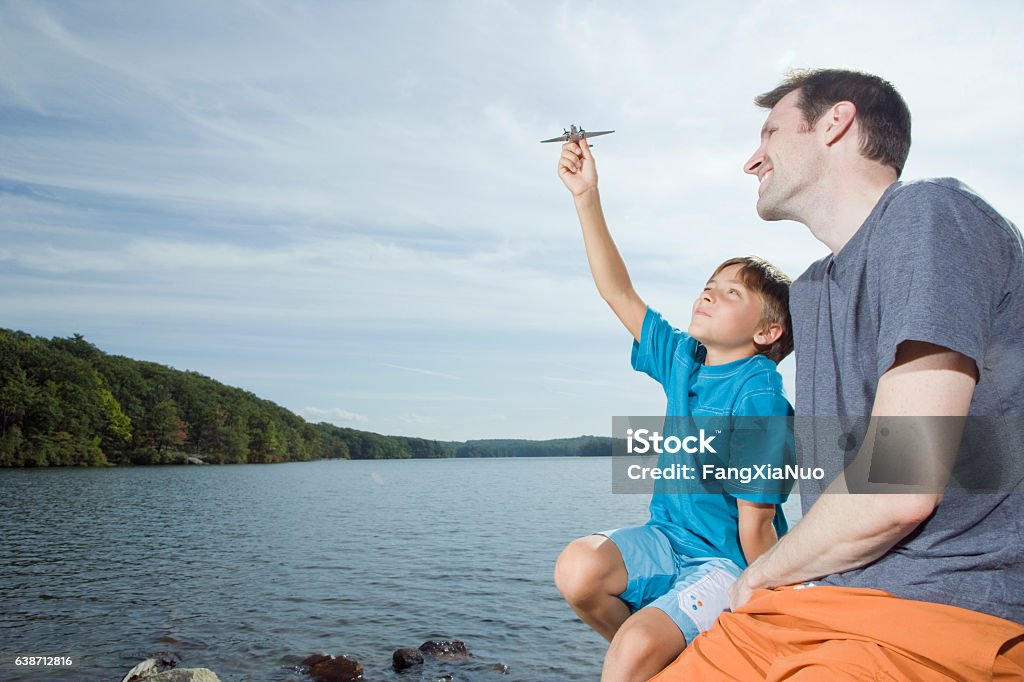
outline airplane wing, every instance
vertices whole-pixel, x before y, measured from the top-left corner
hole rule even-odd
[[[541,143],[560,142],[565,142],[571,139],[582,139],[577,136],[577,138],[573,138],[573,133],[568,132],[560,136],[546,140],[542,140]],[[588,138],[603,135],[614,133],[613,129],[608,131],[595,131],[597,132],[586,131],[583,134],[583,138]]]

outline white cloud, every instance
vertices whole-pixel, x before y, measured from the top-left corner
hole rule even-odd
[[[326,421],[337,424],[346,424],[356,422],[361,423],[365,423],[369,421],[367,416],[359,414],[340,408],[327,408],[305,407],[300,412],[301,415],[311,421],[317,422]]]
[[[430,376],[439,377],[449,379],[458,379],[459,377],[448,373],[431,370],[401,366],[388,363],[383,363],[383,366],[388,368]]]
[[[429,417],[414,413],[403,413],[399,418],[403,424],[417,426],[437,423],[438,419],[433,417]]]
[[[596,146],[608,219],[641,295],[682,323],[699,284],[722,259],[740,253],[761,253],[794,275],[824,251],[799,224],[762,224],[752,210],[757,185],[741,173],[764,116],[750,102],[789,66],[849,65],[879,72],[901,87],[914,112],[915,140],[907,175],[961,175],[1018,223],[1024,208],[1016,150],[1024,141],[1015,121],[1024,106],[1024,90],[1015,86],[1024,58],[1018,34],[1024,8],[1015,3],[865,3],[808,9],[794,0],[766,0],[735,5],[495,2],[404,5],[398,12],[378,3],[317,4],[153,2],[109,6],[11,2],[0,5],[0,265],[0,313],[5,325],[53,335],[97,329],[137,358],[186,347],[189,360],[213,376],[225,372],[287,395],[292,405],[343,403],[368,424],[402,424],[381,405],[401,404],[402,414],[439,416],[423,432],[489,431],[483,414],[464,415],[477,402],[508,418],[501,428],[551,434],[620,409],[640,388],[558,396],[552,387],[623,385],[627,371],[596,350],[590,364],[568,367],[530,364],[575,353],[622,333],[591,283],[571,200],[554,173],[557,146],[537,143],[570,122],[617,129]],[[517,422],[523,408],[549,405],[562,419]],[[430,379],[460,379],[459,392],[434,391]]]

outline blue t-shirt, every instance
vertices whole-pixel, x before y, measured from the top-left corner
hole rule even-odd
[[[682,422],[670,417],[693,417],[695,425],[707,427],[717,420],[739,417],[789,417],[794,413],[785,396],[780,375],[774,362],[761,354],[716,366],[704,366],[705,348],[686,333],[673,327],[657,312],[648,307],[643,323],[640,343],[634,341],[631,358],[633,369],[646,373],[661,384],[667,396],[665,436]],[[739,540],[737,498],[755,502],[776,504],[774,525],[780,537],[789,529],[780,506],[788,496],[781,492],[766,492],[755,484],[744,485],[739,481],[705,481],[699,475],[694,482],[658,481],[650,505],[651,517],[647,524],[656,526],[668,536],[676,552],[691,557],[710,556],[727,557],[742,567],[747,565]],[[757,448],[756,463],[782,467],[792,453],[788,428],[780,437],[778,428],[772,428],[773,437],[763,439],[764,448]],[[680,456],[664,454],[659,462],[660,467],[670,466]],[[732,466],[743,465],[720,452],[718,464]],[[737,458],[749,458],[751,449],[746,446]],[[784,420],[774,420],[775,427],[784,424]]]

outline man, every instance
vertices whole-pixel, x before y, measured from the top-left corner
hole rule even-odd
[[[890,83],[869,74],[838,70],[799,72],[754,101],[771,111],[761,131],[761,144],[744,169],[759,180],[757,210],[762,219],[800,221],[833,252],[799,277],[790,291],[797,359],[796,416],[896,418],[927,416],[1020,417],[1024,412],[1024,250],[1019,231],[964,185],[953,179],[898,183],[910,145],[910,113]],[[942,495],[942,487],[915,488],[913,494],[804,494],[802,522],[742,574],[731,592],[732,609],[655,679],[887,680],[1024,679],[1024,503],[1019,468],[1012,467],[987,494]],[[1019,444],[991,455],[1022,458]]]

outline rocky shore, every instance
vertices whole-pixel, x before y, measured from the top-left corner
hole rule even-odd
[[[393,651],[390,669],[412,682],[418,669],[419,678],[439,682],[486,677],[491,678],[508,674],[508,665],[499,662],[489,663],[476,660],[464,641],[456,639],[427,640],[417,647],[402,647]],[[177,656],[167,654],[144,660],[127,673],[120,682],[221,682],[216,673],[207,668],[177,668]],[[312,682],[354,682],[366,680],[363,663],[347,656],[318,652],[303,659],[294,672]],[[290,678],[295,682],[302,682],[296,678]],[[371,678],[379,677],[371,673]]]

